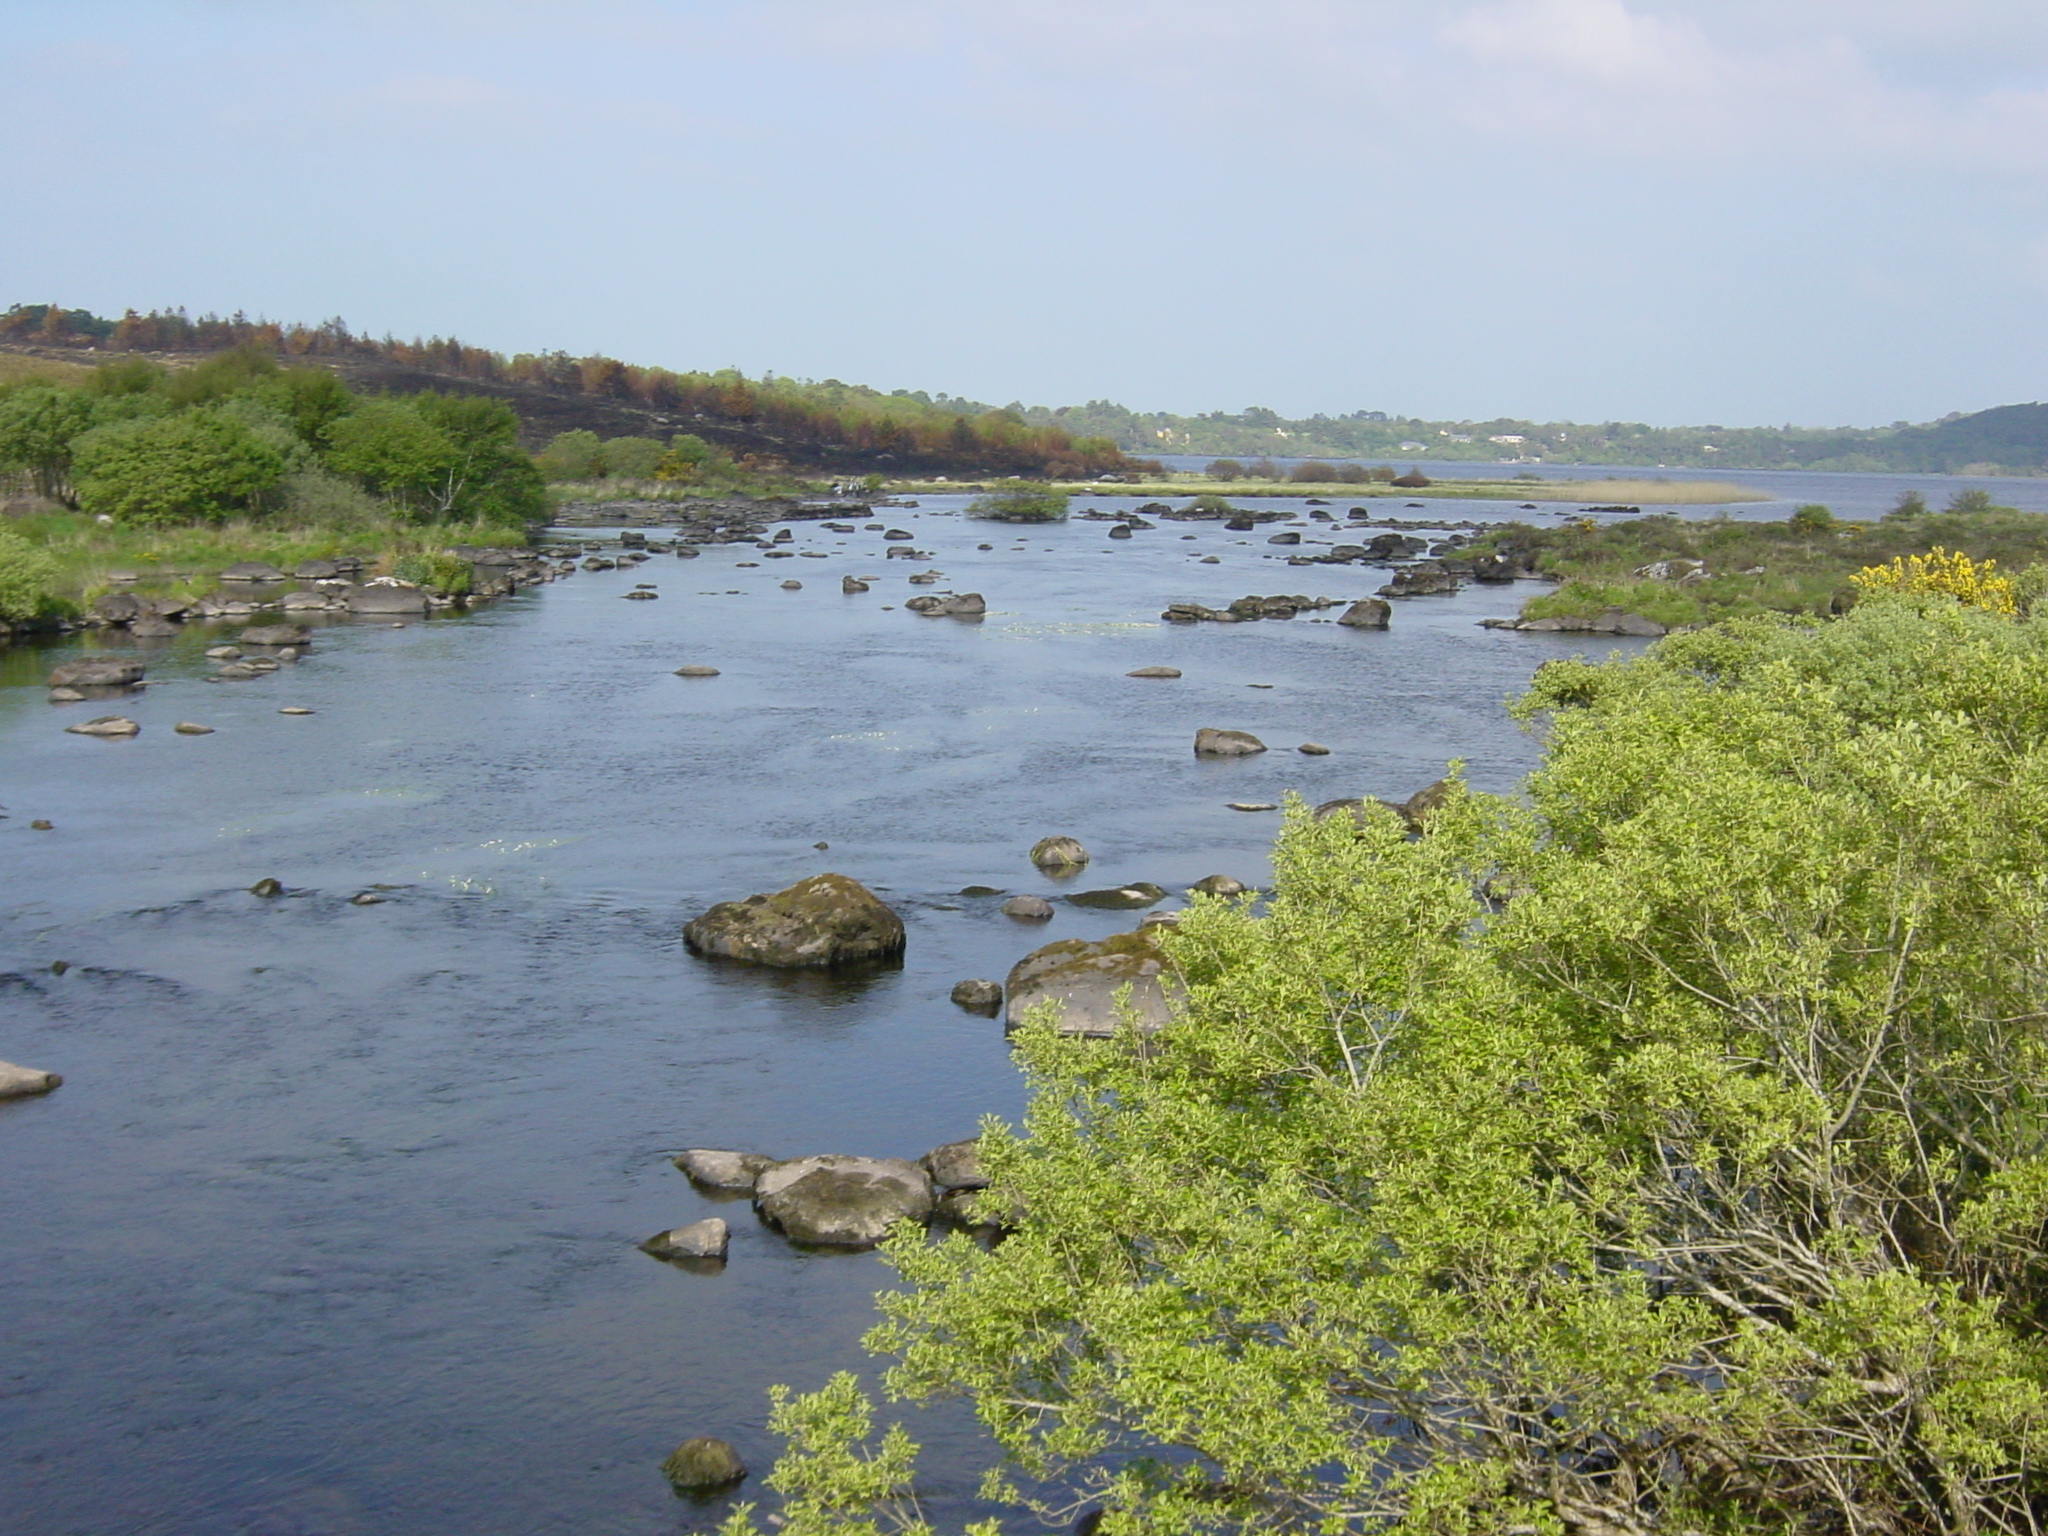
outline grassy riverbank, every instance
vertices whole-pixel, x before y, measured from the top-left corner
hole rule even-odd
[[[1748,488],[1725,482],[1653,479],[1608,479],[1577,481],[1503,480],[1433,480],[1425,487],[1401,487],[1382,482],[1307,482],[1292,480],[1216,480],[1201,473],[1156,476],[1125,484],[1084,481],[1055,482],[1055,487],[1075,495],[1094,494],[1166,498],[1218,493],[1230,498],[1288,497],[1351,501],[1437,499],[1486,500],[1580,505],[1718,505],[1762,501],[1770,498]],[[981,492],[1006,483],[918,479],[889,482],[889,494],[920,495]]]
[[[85,514],[56,511],[9,518],[4,528],[48,556],[56,570],[46,614],[59,617],[82,611],[96,596],[115,587],[153,595],[197,596],[214,588],[223,569],[243,561],[261,562],[289,571],[304,560],[350,554],[374,565],[373,574],[387,574],[406,554],[437,553],[454,545],[516,546],[524,542],[522,529],[489,522],[414,523],[385,518],[324,525],[245,521],[163,527],[138,527],[102,524]]]
[[[1939,513],[1908,508],[1874,523],[1836,523],[1818,507],[1782,522],[1684,519],[1658,516],[1599,524],[1584,519],[1549,529],[1517,524],[1483,536],[1474,549],[1521,556],[1562,585],[1524,604],[1523,618],[1594,617],[1613,607],[1674,627],[1764,611],[1811,614],[1845,611],[1856,599],[1848,578],[1857,570],[1939,547],[1994,561],[2014,576],[2033,565],[2048,574],[2048,516],[1995,506],[1973,504]]]

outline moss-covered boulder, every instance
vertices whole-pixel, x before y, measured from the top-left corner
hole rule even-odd
[[[901,958],[905,947],[905,928],[896,913],[855,880],[829,872],[811,877],[774,894],[756,894],[741,901],[720,903],[685,926],[683,939],[693,952],[760,965],[796,968],[830,967]]]
[[[682,1492],[701,1492],[725,1487],[747,1476],[747,1468],[729,1444],[715,1437],[699,1436],[685,1441],[663,1462],[662,1471],[674,1488]]]
[[[1015,1028],[1035,1005],[1046,1001],[1058,1007],[1057,1029],[1064,1034],[1094,1037],[1110,1037],[1118,1027],[1117,997],[1126,986],[1138,1029],[1149,1033],[1169,1021],[1171,999],[1179,989],[1168,957],[1158,943],[1157,931],[1140,930],[1095,941],[1076,939],[1056,941],[1031,952],[1012,969],[1007,980],[1007,1024]]]

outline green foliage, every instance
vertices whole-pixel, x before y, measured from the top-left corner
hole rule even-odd
[[[18,620],[36,617],[46,612],[57,598],[59,573],[57,563],[46,552],[15,533],[0,529],[0,620]]]
[[[446,396],[429,393],[409,397],[381,396],[360,401],[327,430],[332,445],[325,456],[328,467],[402,507],[419,520],[477,519],[512,524],[537,515],[546,505],[541,473],[516,444],[517,419],[502,402],[483,396]]]
[[[319,526],[342,530],[369,528],[385,517],[389,508],[354,483],[318,467],[288,474],[281,488],[283,503],[279,518],[297,526]]]
[[[71,475],[76,441],[95,424],[94,400],[81,390],[29,383],[0,394],[0,469],[26,473],[40,496],[69,502],[71,494]]]
[[[1066,492],[1039,485],[1018,484],[984,494],[968,504],[966,514],[972,518],[1013,523],[1048,523],[1066,520],[1070,495]]]
[[[1669,624],[1769,611],[1820,615],[1841,611],[1855,602],[1854,573],[1941,546],[2013,570],[2048,558],[2048,517],[2001,507],[1931,513],[1910,495],[1877,523],[1840,523],[1822,508],[1802,508],[1784,523],[1742,519],[1685,519],[1664,515],[1601,523],[1586,520],[1544,530],[1516,525],[1484,535],[1473,547],[1532,559],[1536,568],[1566,584],[1524,605],[1526,617],[1595,615],[1602,606],[1619,606]],[[1672,561],[1698,562],[1701,570],[1661,578],[1640,574]]]
[[[564,482],[596,479],[603,475],[604,461],[601,441],[594,432],[579,429],[556,434],[535,458],[537,467],[547,482]]]
[[[288,468],[285,457],[236,416],[218,409],[200,408],[169,416],[140,419],[99,428],[77,439],[75,471],[79,504],[84,510],[140,526],[212,521],[269,510]]]
[[[636,436],[623,436],[604,441],[602,451],[603,470],[606,475],[620,478],[640,480],[652,478],[668,449],[656,439]]]
[[[392,574],[398,579],[443,595],[456,596],[467,594],[471,590],[473,571],[469,563],[455,556],[443,554],[416,553],[402,556],[393,566]]]
[[[1291,806],[1266,907],[1201,899],[1167,939],[1187,992],[1174,1021],[1150,1042],[1081,1042],[1033,1024],[1016,1038],[1035,1090],[1022,1132],[986,1123],[981,1151],[1017,1230],[994,1247],[900,1230],[885,1250],[908,1287],[883,1293],[871,1347],[894,1357],[893,1394],[969,1397],[1006,1456],[986,1491],[1054,1520],[1099,1500],[1113,1531],[1538,1532],[2032,1532],[2048,1487],[2048,1267],[2039,1238],[2048,1212],[2048,972],[2048,627],[1935,600],[1881,597],[1828,624],[1757,618],[1669,639],[1629,664],[1550,663],[1521,710],[1549,718],[1545,762],[1514,799],[1455,791],[1419,838],[1390,813],[1320,822]],[[870,1429],[846,1382],[781,1419],[802,1432],[783,1489],[827,1488]],[[859,1531],[908,1475],[897,1440],[874,1487],[845,1472],[846,1502],[806,1507],[806,1532]]]
[[[1838,525],[1829,508],[1820,504],[1803,504],[1798,506],[1787,520],[1788,527],[1794,532],[1806,535],[1816,535],[1832,531]]]

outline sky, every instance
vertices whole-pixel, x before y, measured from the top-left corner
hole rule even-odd
[[[1373,409],[1432,418],[1879,426],[2048,396],[2048,6],[2034,0],[1194,0],[5,0],[0,5],[0,303],[51,302],[108,313],[162,306],[312,321],[338,315],[371,334],[448,335],[507,351],[596,352],[680,369],[721,367],[1050,405],[1094,399],[1185,413],[1263,405],[1291,416]]]

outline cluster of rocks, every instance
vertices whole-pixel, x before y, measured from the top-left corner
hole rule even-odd
[[[1343,798],[1321,803],[1314,808],[1313,816],[1319,821],[1345,816],[1361,827],[1367,824],[1370,806],[1379,806],[1398,815],[1411,833],[1419,834],[1432,816],[1448,802],[1453,792],[1453,787],[1448,780],[1437,780],[1401,802],[1361,797]]]
[[[903,605],[906,610],[926,616],[944,616],[970,618],[979,618],[986,614],[986,602],[980,593],[922,595],[908,599]]]
[[[1299,612],[1324,610],[1338,605],[1341,600],[1324,597],[1313,598],[1299,594],[1266,596],[1249,595],[1235,600],[1221,610],[1190,602],[1172,604],[1160,615],[1164,621],[1174,623],[1216,622],[1221,623],[1251,622],[1263,619],[1291,619]]]
[[[1480,621],[1483,627],[1525,632],[1558,633],[1589,633],[1651,638],[1662,636],[1670,632],[1667,626],[1617,607],[1609,607],[1594,615],[1573,615],[1519,620],[1495,618]]]
[[[741,542],[759,538],[767,526],[781,522],[867,517],[874,503],[858,499],[815,499],[780,497],[692,497],[679,500],[655,499],[565,503],[554,515],[556,525],[570,527],[674,527],[695,543]]]
[[[998,1226],[976,1197],[989,1186],[974,1139],[940,1145],[914,1161],[833,1153],[782,1160],[761,1154],[720,1149],[690,1149],[672,1159],[696,1187],[708,1193],[749,1197],[763,1222],[790,1241],[806,1245],[859,1250],[875,1247],[898,1222],[927,1224],[938,1221],[969,1228]],[[721,1260],[726,1254],[730,1231],[722,1219],[710,1218],[654,1235],[640,1244],[643,1251],[664,1259]]]

